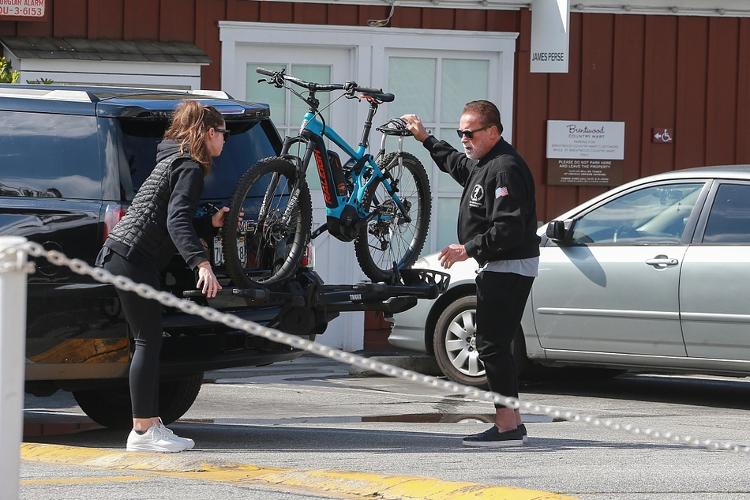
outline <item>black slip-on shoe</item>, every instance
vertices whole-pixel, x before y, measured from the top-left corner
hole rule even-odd
[[[469,447],[503,447],[524,446],[524,435],[520,427],[507,431],[501,432],[494,424],[491,428],[481,433],[468,436],[463,439],[463,445]]]

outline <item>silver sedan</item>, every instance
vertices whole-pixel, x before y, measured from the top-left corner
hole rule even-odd
[[[688,169],[642,178],[609,191],[565,213],[538,229],[542,238],[539,276],[534,284],[514,348],[521,371],[530,371],[539,366],[583,365],[637,371],[689,372],[750,376],[750,187],[750,165]],[[395,346],[432,353],[445,374],[456,381],[478,385],[484,384],[484,372],[475,348],[475,262],[471,260],[452,267],[449,291],[434,301],[420,301],[417,307],[397,315],[389,341]],[[414,267],[440,268],[435,254],[418,261]]]

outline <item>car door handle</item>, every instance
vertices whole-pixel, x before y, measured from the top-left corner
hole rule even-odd
[[[645,264],[653,266],[657,268],[663,268],[677,265],[679,263],[678,259],[668,257],[664,255],[659,255],[651,259],[646,259]]]

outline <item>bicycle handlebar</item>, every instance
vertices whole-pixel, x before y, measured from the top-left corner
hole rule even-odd
[[[278,71],[272,71],[261,67],[257,67],[256,72],[262,75],[271,77],[272,81],[268,82],[278,87],[282,86],[283,81],[288,81],[311,91],[321,91],[328,92],[338,90],[344,90],[351,95],[355,92],[359,92],[376,98],[384,102],[390,102],[394,100],[393,94],[385,93],[380,89],[376,89],[358,86],[355,82],[347,82],[344,84],[321,84],[305,81]]]

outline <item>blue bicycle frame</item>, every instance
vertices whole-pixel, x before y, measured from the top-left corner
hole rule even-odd
[[[311,159],[315,156],[326,208],[327,223],[325,229],[338,238],[348,242],[354,238],[354,233],[346,230],[360,220],[374,218],[379,213],[366,211],[363,207],[364,197],[374,183],[381,182],[402,214],[408,219],[407,211],[387,175],[366,151],[373,117],[377,109],[377,105],[371,105],[365,125],[362,140],[355,151],[336,131],[319,120],[314,112],[308,111],[303,118],[299,136],[286,138],[281,156],[287,158],[299,158],[288,154],[291,147],[298,143],[305,143],[307,148],[302,158],[302,164],[297,166],[301,179],[303,179]],[[323,140],[324,137],[329,139],[350,157],[346,165],[351,167],[351,179],[346,194],[341,194],[335,181],[337,175],[333,169],[342,167],[332,164],[328,151]]]

